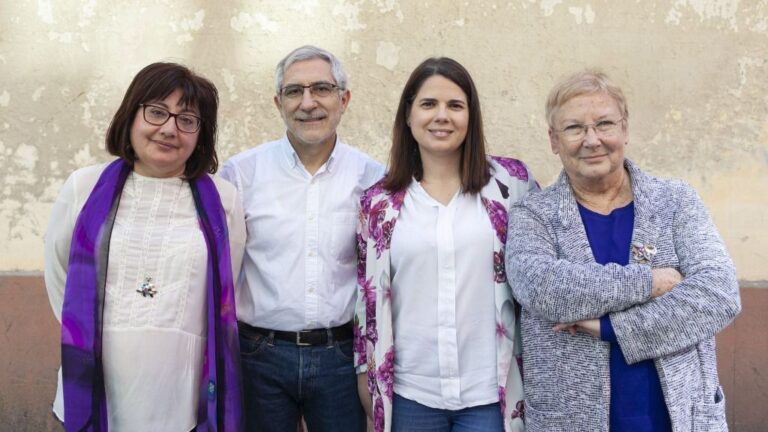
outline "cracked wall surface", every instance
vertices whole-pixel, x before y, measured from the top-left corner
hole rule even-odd
[[[110,159],[103,149],[103,139],[109,122],[134,74],[148,63],[163,60],[183,62],[214,81],[221,96],[219,146],[220,159],[283,134],[283,124],[272,102],[274,65],[291,49],[310,42],[337,53],[349,70],[352,101],[339,130],[344,139],[385,163],[390,131],[400,91],[411,70],[426,57],[440,54],[456,58],[472,72],[480,93],[489,147],[494,153],[523,159],[543,185],[552,183],[560,169],[559,160],[549,151],[542,105],[549,89],[559,76],[587,67],[600,67],[624,88],[630,104],[630,139],[627,155],[653,174],[684,179],[696,187],[706,203],[734,259],[741,281],[768,280],[768,119],[768,0],[657,0],[623,2],[582,0],[446,1],[353,0],[345,1],[209,1],[39,0],[0,3],[0,271],[38,271],[43,268],[42,239],[52,203],[68,174],[76,168]]]

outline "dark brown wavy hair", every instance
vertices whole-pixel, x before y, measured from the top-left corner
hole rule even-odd
[[[194,179],[206,173],[215,173],[219,165],[215,147],[217,127],[218,92],[213,83],[180,64],[158,62],[146,66],[135,76],[109,126],[106,137],[106,151],[133,165],[137,158],[130,141],[131,128],[140,104],[162,100],[178,89],[182,94],[180,103],[189,108],[196,108],[201,118],[201,124],[196,147],[185,164],[184,176],[188,179]]]

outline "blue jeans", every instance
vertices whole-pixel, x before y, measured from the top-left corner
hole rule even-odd
[[[504,428],[499,403],[471,407],[458,410],[449,410],[432,408],[394,394],[392,421],[392,432],[503,432]]]
[[[246,430],[250,432],[287,432],[296,431],[299,416],[303,415],[309,432],[360,432],[365,430],[365,418],[357,391],[357,382],[353,363],[352,340],[339,342],[330,339],[327,345],[299,346],[294,343],[275,339],[240,327],[241,359],[245,405]]]

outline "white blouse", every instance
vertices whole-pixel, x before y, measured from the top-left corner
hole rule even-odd
[[[103,324],[103,365],[110,431],[189,431],[195,426],[199,388],[206,338],[206,286],[207,250],[188,183],[178,178],[165,179],[144,177],[132,171],[123,189],[110,242]],[[60,321],[72,231],[79,212],[106,165],[79,169],[68,178],[54,206],[46,238],[45,281],[54,312]],[[244,216],[234,187],[222,179],[213,178],[227,216],[233,272],[236,280],[242,257],[245,237]],[[61,376],[53,411],[60,419],[64,419]],[[150,296],[138,292],[147,279],[156,295]]]
[[[413,181],[409,187],[391,239],[392,297],[394,340],[396,344],[394,392],[404,397],[433,408],[455,410],[499,402],[496,363],[494,287],[492,263],[494,232],[478,194],[456,194],[448,205],[443,205],[431,197],[418,182]]]

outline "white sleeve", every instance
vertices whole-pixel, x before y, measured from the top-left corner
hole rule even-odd
[[[71,240],[77,212],[75,176],[73,173],[66,181],[53,205],[47,230],[44,239],[44,279],[50,302],[55,316],[60,322],[63,302]]]
[[[230,253],[233,277],[233,282],[236,288],[241,267],[245,246],[246,236],[246,231],[243,208],[239,192],[235,191],[233,198],[232,210],[227,215],[227,220],[229,237]]]

